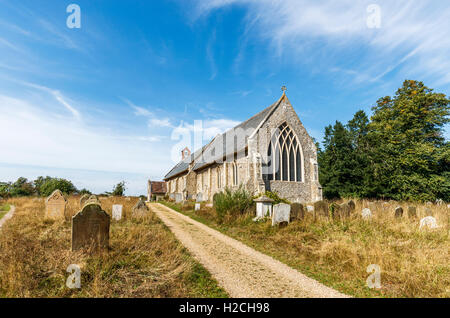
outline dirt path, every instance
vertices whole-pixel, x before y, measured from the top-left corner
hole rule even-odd
[[[15,211],[15,206],[12,206],[11,204],[9,212],[3,216],[4,217],[0,219],[0,228],[2,227],[5,222],[11,218],[12,218],[13,215]]]
[[[244,244],[221,233],[184,215],[157,203],[148,205],[172,231],[175,235],[197,260],[204,265],[231,297],[347,297],[347,296],[325,286],[278,261],[249,247]]]

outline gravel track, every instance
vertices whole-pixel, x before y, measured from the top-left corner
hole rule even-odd
[[[12,218],[13,215],[15,211],[15,206],[12,206],[11,204],[9,212],[4,215],[0,220],[0,228],[2,227],[5,222],[11,218]]]
[[[231,297],[240,298],[252,298],[256,297],[267,298],[287,297],[302,298],[308,298],[313,297],[322,298],[349,297],[302,274],[296,270],[238,241],[159,203],[152,203],[148,205],[155,214],[168,226],[178,239],[203,266],[208,270]]]

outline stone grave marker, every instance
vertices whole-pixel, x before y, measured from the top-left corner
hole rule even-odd
[[[283,222],[285,222],[289,223],[290,221],[290,212],[291,208],[289,204],[281,203],[273,206],[272,219],[272,226],[274,226]]]
[[[339,206],[338,212],[339,211],[338,215],[339,215],[341,219],[350,217],[352,210],[351,205],[348,203],[344,203],[340,205]]]
[[[87,194],[85,194],[81,196],[80,201],[80,208],[84,207],[83,206],[89,198],[89,195]]]
[[[429,216],[422,218],[420,221],[419,229],[421,230],[425,228],[431,229],[435,229],[439,227],[438,226],[436,220],[433,216]]]
[[[290,217],[291,221],[297,219],[303,219],[305,215],[304,206],[300,203],[292,203],[291,206],[291,212]]]
[[[175,196],[175,202],[178,203],[182,202],[183,198],[182,200],[182,194],[180,193],[176,193]]]
[[[203,200],[203,194],[202,193],[198,193],[196,197],[196,202],[202,202]]]
[[[212,208],[213,206],[213,204],[212,203],[208,203],[204,205],[206,206],[204,207]]]
[[[424,212],[426,216],[433,216],[433,212],[430,208],[426,207]]]
[[[307,212],[312,213],[314,213],[314,206],[308,205],[305,207],[307,208]]]
[[[417,210],[415,206],[408,206],[408,211],[407,209],[408,215],[409,218],[413,218],[417,217]]]
[[[200,210],[201,206],[200,203],[195,203],[195,211],[196,211]]]
[[[316,213],[316,215],[324,216],[328,216],[329,215],[328,208],[328,204],[324,201],[318,201],[314,203],[314,210]]]
[[[401,207],[397,207],[395,210],[395,217],[397,218],[401,218],[403,215],[403,208]]]
[[[372,217],[372,213],[370,209],[369,208],[365,208],[363,209],[361,214],[363,219],[368,220],[370,220]]]
[[[135,217],[142,217],[148,215],[150,211],[148,207],[142,199],[140,199],[132,209],[132,216]]]
[[[123,206],[121,205],[119,205],[115,204],[117,205],[112,205],[112,218],[117,221],[121,220],[122,218],[122,214]]]
[[[45,217],[51,219],[61,219],[65,218],[65,214],[67,202],[62,193],[60,190],[55,190],[46,200],[46,204]]]
[[[110,217],[106,212],[102,210],[100,205],[95,203],[86,203],[80,212],[77,213],[72,219],[72,252],[82,248],[93,247],[97,249],[101,249],[108,248],[109,244],[109,239]]]
[[[350,209],[350,213],[353,213],[355,211],[356,207],[356,205],[354,201],[352,200],[351,200],[348,202],[347,203]]]

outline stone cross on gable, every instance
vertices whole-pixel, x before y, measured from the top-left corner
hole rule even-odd
[[[281,89],[283,92],[283,93],[287,90],[286,86],[283,85],[281,88]]]

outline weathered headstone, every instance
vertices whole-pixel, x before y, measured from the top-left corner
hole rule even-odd
[[[256,218],[263,218],[267,216],[272,216],[272,205],[274,200],[264,195],[253,200],[256,202]]]
[[[182,194],[180,193],[176,193],[175,196],[175,202],[178,203],[182,202],[183,198],[182,200]]]
[[[350,213],[353,213],[356,209],[356,205],[354,201],[352,200],[348,201],[347,203],[350,209]]]
[[[61,219],[65,218],[65,213],[67,201],[65,199],[61,191],[59,190],[55,190],[46,200],[46,208],[45,217],[51,219]]]
[[[89,198],[89,195],[87,194],[85,194],[81,196],[80,201],[80,207],[81,209]]]
[[[291,208],[289,204],[281,203],[273,206],[272,222],[272,226],[284,222],[290,222],[290,210]]]
[[[437,206],[438,204],[439,206],[444,204],[444,201],[441,199],[437,199],[436,202]]]
[[[438,226],[435,218],[431,216],[429,216],[422,218],[420,221],[419,229],[427,228],[431,229],[435,229],[439,227]]]
[[[140,199],[132,209],[132,216],[135,217],[142,217],[148,215],[150,210],[149,209],[148,207],[142,199]]]
[[[361,213],[363,219],[368,220],[372,218],[372,213],[370,209],[366,208],[365,207],[362,211],[362,215]]]
[[[304,206],[300,203],[292,203],[291,206],[291,212],[290,217],[291,221],[297,219],[303,219],[305,215]]]
[[[350,203],[344,203],[340,205],[339,206],[338,212],[339,211],[338,215],[339,215],[341,219],[350,217],[351,213],[352,210],[350,205],[348,204]]]
[[[208,203],[204,205],[206,206],[204,207],[212,208],[213,206],[213,204],[212,203]]]
[[[312,213],[314,213],[314,207],[310,205],[307,205],[306,208],[307,208],[307,212]]]
[[[100,205],[95,203],[86,203],[80,212],[77,213],[72,219],[72,252],[84,248],[89,247],[98,248],[107,248],[109,244],[109,239],[110,217],[106,212],[102,210]]]
[[[112,218],[117,221],[121,220],[122,218],[122,214],[123,206],[121,205],[113,205],[112,208]]]
[[[424,212],[426,216],[433,216],[433,211],[429,208],[425,208],[425,211]]]
[[[403,208],[401,207],[397,207],[395,210],[395,217],[397,218],[401,218],[403,215]]]
[[[195,206],[195,211],[201,210],[200,209],[201,207],[200,203],[196,203]]]
[[[316,213],[316,215],[324,216],[328,216],[329,214],[328,208],[328,204],[324,201],[318,201],[314,203],[314,210]]]
[[[174,193],[170,193],[169,195],[169,199],[174,200],[175,198],[175,194]]]
[[[413,218],[417,217],[417,210],[415,206],[408,206],[408,216],[409,218]]]
[[[196,197],[196,202],[202,202],[203,200],[203,194],[202,193],[198,193]]]

